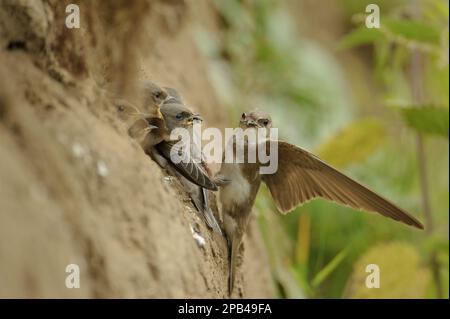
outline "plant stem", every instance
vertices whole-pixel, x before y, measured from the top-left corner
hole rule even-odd
[[[433,217],[431,211],[429,197],[429,190],[427,168],[427,160],[425,151],[424,146],[424,141],[422,135],[419,133],[417,133],[416,140],[416,149],[418,161],[419,174],[420,186],[421,190],[422,206],[423,210],[425,219],[425,230],[428,235],[430,235],[433,233],[434,227]]]
[[[424,143],[422,135],[418,133],[416,138],[417,144],[417,153],[419,170],[419,174],[420,184],[422,196],[422,205],[424,213],[425,219],[425,230],[428,236],[432,236],[434,229],[434,224],[430,206],[429,195],[428,177],[426,168],[427,164],[426,157],[426,153],[424,149]],[[431,254],[429,261],[433,279],[435,283],[436,291],[436,296],[439,298],[443,298],[443,290],[441,277],[440,270],[440,264],[437,258],[436,252],[434,250]]]
[[[421,192],[422,204],[425,220],[425,228],[428,236],[432,236],[434,229],[434,225],[433,216],[431,210],[427,169],[427,154],[425,150],[425,142],[421,134],[417,132],[416,141],[416,151],[418,162],[419,176]],[[423,71],[423,62],[421,54],[417,49],[413,49],[411,59],[410,71],[412,94],[415,103],[419,105],[424,102]],[[436,296],[439,298],[443,298],[443,293],[442,280],[440,272],[440,264],[435,251],[433,250],[430,257],[430,266],[436,290]],[[420,9],[416,0],[415,2],[414,0],[413,7],[416,18],[420,16]]]

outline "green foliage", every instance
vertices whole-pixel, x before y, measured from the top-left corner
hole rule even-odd
[[[297,274],[289,261],[289,253],[292,249],[292,243],[287,236],[283,225],[276,215],[270,212],[259,214],[258,220],[263,237],[265,241],[273,276],[278,285],[281,289],[279,293],[281,297],[292,298],[304,298],[305,296],[303,287],[298,284]],[[261,203],[266,197],[259,196],[257,205],[263,212],[267,204]]]
[[[203,42],[208,41],[209,52],[215,74],[213,76],[220,79],[221,87],[232,87],[236,89],[227,91],[226,98],[232,106],[240,112],[255,108],[270,111],[275,122],[286,123],[283,136],[288,137],[294,142],[298,142],[298,128],[307,143],[311,143],[325,133],[319,129],[319,123],[325,118],[330,117],[330,130],[343,124],[345,120],[345,113],[338,110],[349,105],[344,88],[336,85],[343,82],[340,70],[329,54],[307,41],[300,42],[296,41],[295,24],[288,10],[279,2],[271,0],[242,2],[236,0],[222,1],[214,1],[226,27],[221,48],[212,40],[203,38]],[[334,105],[336,109],[330,109],[329,105]],[[297,129],[292,129],[297,123]]]
[[[448,138],[449,132],[449,110],[445,108],[439,108],[423,106],[422,107],[410,107],[401,109],[402,116],[406,123],[412,128],[421,133],[434,135],[438,135],[443,136]]]
[[[383,19],[382,22],[391,36],[395,36],[400,37],[405,40],[412,41],[434,44],[438,45],[440,41],[440,31],[435,27],[424,23],[420,21],[405,20]]]
[[[354,47],[373,43],[378,41],[384,39],[384,35],[379,29],[373,28],[370,29],[363,26],[353,30],[342,39],[339,46],[342,49],[349,49]]]
[[[318,30],[309,31],[310,35],[302,36],[304,29],[294,21],[314,21],[331,4],[318,2],[312,11],[293,10],[290,2],[267,0],[258,1],[216,0],[215,5],[224,28],[220,43],[202,31],[199,43],[210,58],[211,76],[220,96],[230,108],[230,123],[236,123],[241,111],[257,108],[269,111],[282,139],[313,150],[320,157],[423,220],[416,148],[416,131],[431,136],[448,136],[448,69],[448,2],[441,0],[419,1],[422,16],[411,20],[412,2],[405,0],[380,0],[381,29],[366,29],[362,14],[368,2],[360,0],[344,0],[332,14],[337,15],[337,21],[355,21],[355,28],[342,37],[333,39],[332,43],[338,43],[339,53],[320,43]],[[426,147],[431,195],[430,201],[436,222],[436,232],[432,237],[376,215],[364,213],[321,200],[314,200],[284,216],[277,214],[267,189],[263,186],[257,198],[256,210],[270,260],[273,276],[280,297],[298,298],[307,297],[324,298],[355,297],[436,297],[427,266],[430,255],[437,252],[441,264],[445,291],[448,297],[448,224],[448,139],[430,138]],[[410,72],[413,49],[422,55],[423,76],[419,79],[425,93],[421,102],[414,101]],[[382,268],[382,290],[367,290],[364,285],[365,263],[379,263]],[[319,29],[331,28],[327,34],[333,35],[333,18]],[[364,51],[355,49],[364,45]]]
[[[381,147],[385,139],[385,129],[381,123],[374,119],[362,119],[351,123],[320,146],[316,153],[320,156],[319,157],[332,165],[342,168],[351,164],[363,162],[363,161],[380,147]]]
[[[438,0],[432,0],[418,3],[423,14],[420,19],[405,19],[405,14],[409,16],[413,6],[400,6],[396,12],[390,15],[384,14],[380,31],[384,37],[372,41],[375,56],[377,80],[385,87],[385,101],[402,101],[403,108],[396,107],[400,114],[403,122],[417,133],[433,136],[443,136],[448,138],[448,103],[449,97],[448,80],[448,4]],[[442,241],[436,240],[428,241],[425,236],[422,241],[428,243],[422,247],[423,254],[429,256],[441,253]],[[439,172],[443,170],[434,164],[431,170],[435,180],[431,192],[444,192],[448,197],[448,178],[444,189],[439,189],[440,185],[437,181],[443,179]],[[441,156],[448,157],[448,155],[435,148],[432,153],[428,150],[424,156],[431,157],[436,161]],[[427,297],[436,297],[438,282],[434,281]],[[441,200],[434,200],[433,205],[441,208],[448,206]],[[442,217],[433,212],[434,219]],[[444,219],[448,229],[448,215]],[[448,296],[448,284],[444,291]],[[445,275],[448,277],[448,266]],[[439,108],[432,105],[442,105]],[[448,242],[448,238],[443,241]]]
[[[348,249],[344,249],[331,260],[322,270],[317,273],[312,281],[312,285],[315,287],[319,286],[327,277],[329,277],[332,272],[341,264],[344,259],[348,254]]]
[[[412,246],[406,243],[400,242],[385,244],[380,244],[372,248],[366,253],[356,262],[346,290],[345,296],[349,298],[424,298],[430,281],[430,271],[421,265],[420,257],[416,249]],[[380,270],[380,287],[375,289],[370,289],[366,287],[365,280],[368,275],[365,271],[367,265],[376,264]]]
[[[392,19],[383,19],[380,29],[374,28],[367,28],[364,26],[358,27],[345,36],[340,42],[340,48],[347,49],[358,46],[386,41],[391,41],[400,44],[405,44],[410,45],[412,44],[439,45],[441,40],[441,34],[439,30],[434,27],[425,24],[418,21],[396,20]]]

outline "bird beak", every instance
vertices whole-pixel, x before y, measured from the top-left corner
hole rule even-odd
[[[241,126],[246,127],[256,127],[257,125],[257,123],[253,120],[252,120],[247,117],[242,116],[240,120],[240,122]]]
[[[156,113],[156,117],[162,119],[163,119],[163,115],[162,115],[160,107],[158,109],[157,107]]]
[[[147,133],[150,132],[155,129],[158,129],[158,127],[154,125],[149,124],[145,129],[145,133],[146,131]]]
[[[256,122],[253,120],[247,120],[246,123],[247,126],[250,127],[254,127],[258,126]]]
[[[191,125],[196,122],[203,121],[203,118],[198,114],[194,114],[192,115],[186,119],[187,124],[190,125]]]
[[[170,96],[167,92],[166,97],[161,104],[162,105],[167,102],[173,97],[171,96]]]
[[[194,114],[192,117],[192,121],[198,121],[202,122],[203,120],[203,118],[198,114]]]

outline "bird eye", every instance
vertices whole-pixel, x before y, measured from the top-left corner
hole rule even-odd
[[[267,126],[269,124],[269,120],[267,119],[263,119],[259,121],[263,126]]]
[[[183,114],[182,113],[178,113],[177,115],[176,113],[176,118],[177,120],[181,120],[183,118]]]
[[[243,113],[241,117],[242,120],[246,119],[247,116],[246,113]]]
[[[159,99],[160,98],[162,97],[162,92],[160,91],[158,91],[154,93],[154,96]]]

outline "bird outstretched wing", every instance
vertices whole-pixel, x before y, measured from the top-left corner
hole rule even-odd
[[[262,175],[262,179],[267,185],[279,211],[283,213],[287,213],[299,205],[315,198],[323,198],[359,210],[374,212],[423,230],[423,225],[415,218],[389,201],[325,163],[317,157],[307,151],[286,142],[278,141],[278,168],[277,173]]]

